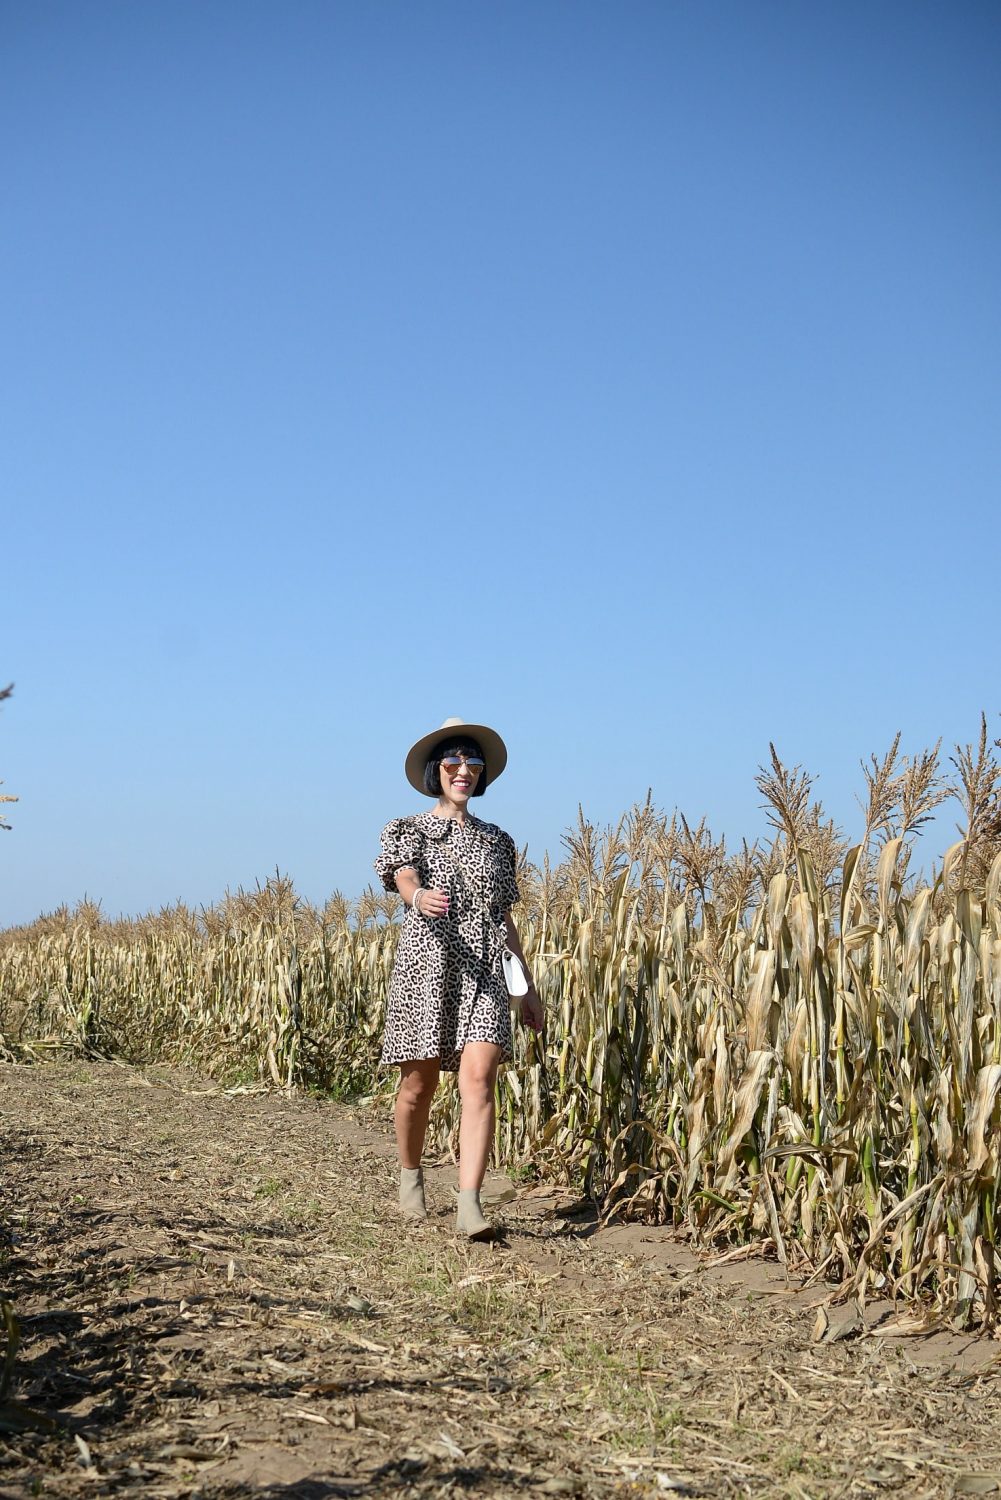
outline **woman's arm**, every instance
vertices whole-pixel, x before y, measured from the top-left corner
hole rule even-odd
[[[543,1011],[542,1004],[521,945],[520,939],[509,909],[504,914],[504,921],[507,931],[507,943],[509,948],[520,961],[525,971],[529,987],[527,993],[519,999],[521,1019],[532,1029],[540,1033],[543,1025]]]
[[[409,906],[413,905],[414,894],[420,887],[420,880],[416,870],[411,866],[402,866],[395,873],[395,882],[398,890],[405,903]],[[419,910],[424,916],[440,916],[447,913],[449,904],[447,892],[425,887]]]

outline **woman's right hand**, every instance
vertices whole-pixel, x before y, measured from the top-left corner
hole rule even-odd
[[[421,914],[428,917],[440,917],[448,914],[449,908],[449,897],[447,892],[439,889],[424,887],[419,898],[419,909]]]

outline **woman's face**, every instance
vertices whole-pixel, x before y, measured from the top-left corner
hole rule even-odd
[[[483,772],[480,752],[469,746],[446,753],[440,764],[440,777],[443,799],[456,808],[465,808]]]

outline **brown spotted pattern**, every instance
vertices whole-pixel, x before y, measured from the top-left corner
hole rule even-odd
[[[515,848],[511,836],[497,826],[467,813],[464,823],[429,812],[391,820],[381,832],[381,853],[373,864],[386,889],[396,891],[395,873],[404,866],[415,868],[422,886],[448,891],[451,905],[446,917],[426,917],[407,907],[389,992],[382,1059],[383,1065],[438,1057],[444,1071],[457,1071],[463,1046],[472,1040],[499,1044],[504,1061],[511,1057],[510,1003],[503,977],[501,958],[506,936],[505,913],[520,898],[515,873]]]

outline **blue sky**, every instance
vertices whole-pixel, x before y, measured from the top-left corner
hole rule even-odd
[[[975,737],[982,708],[998,734],[997,585],[1001,367],[1001,11],[995,4],[564,4],[110,3],[0,7],[3,493],[0,676],[17,690],[0,714],[0,776],[20,798],[0,847],[0,925],[89,894],[113,912],[212,900],[281,866],[312,899],[367,884],[382,823],[419,805],[401,774],[406,748],[450,714],[495,724],[510,744],[510,769],[478,806],[539,858],[582,808],[603,823],[647,793],[737,840],[763,831],[753,775],[773,739],[786,759],[810,767],[829,812],[851,828],[862,758],[903,730],[905,750]],[[949,840],[950,813],[926,842],[929,854]]]

